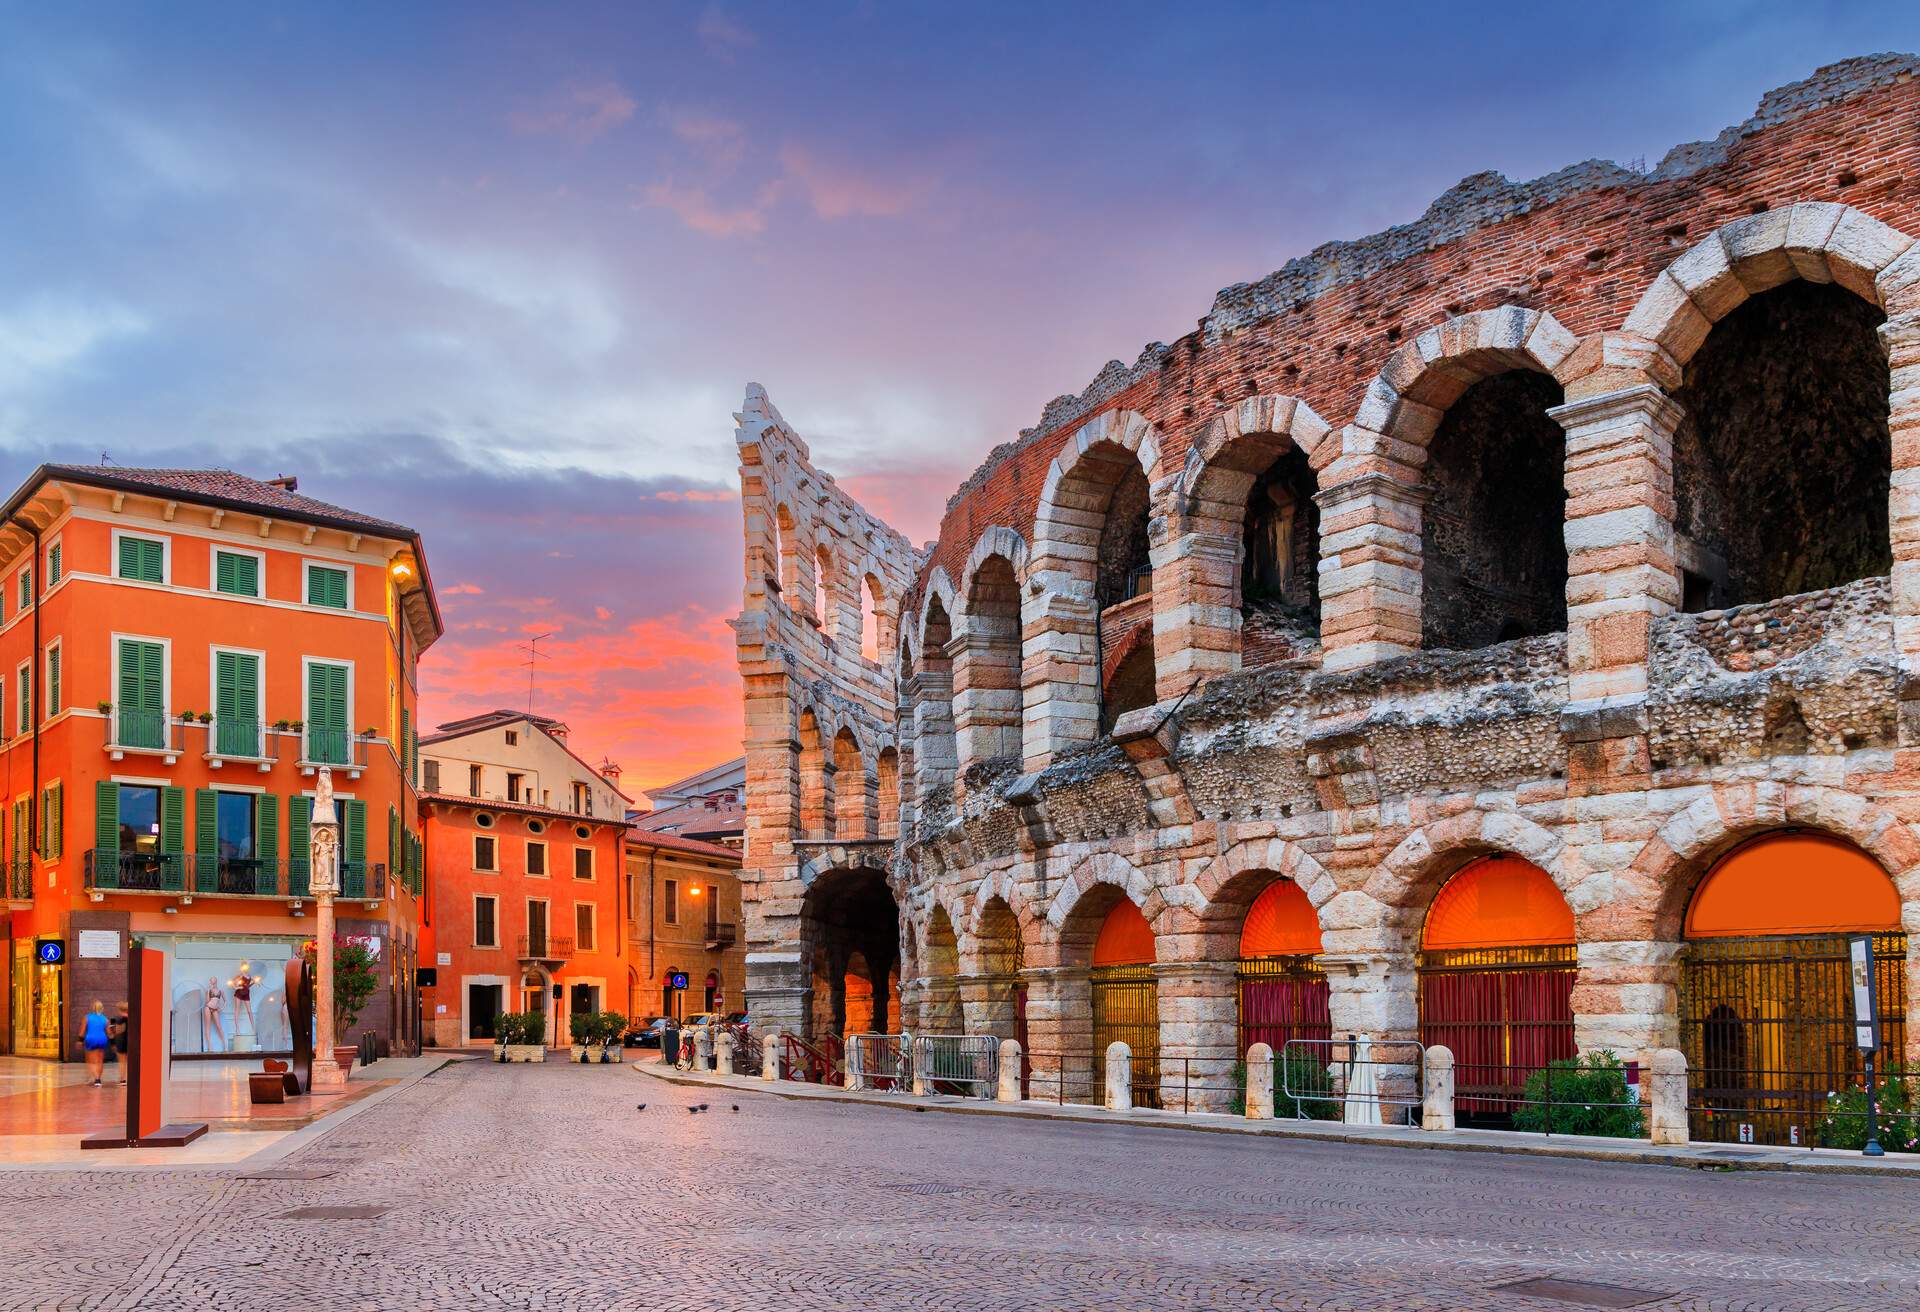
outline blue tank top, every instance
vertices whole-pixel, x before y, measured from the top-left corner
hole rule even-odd
[[[107,1019],[102,1014],[89,1012],[84,1019],[83,1044],[88,1049],[104,1048],[108,1041]]]

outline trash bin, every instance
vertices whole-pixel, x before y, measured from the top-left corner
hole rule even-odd
[[[672,1065],[677,1061],[680,1045],[680,1029],[676,1026],[670,1025],[662,1031],[662,1060],[667,1064]]]

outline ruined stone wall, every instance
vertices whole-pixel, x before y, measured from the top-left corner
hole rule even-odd
[[[1920,677],[1920,201],[1920,62],[1892,56],[1849,62],[1766,97],[1754,119],[1709,144],[1679,148],[1650,174],[1590,163],[1530,184],[1470,178],[1406,228],[1319,250],[1264,280],[1224,290],[1199,331],[1048,406],[1042,425],[995,452],[958,493],[905,601],[910,632],[952,620],[951,654],[994,639],[966,613],[969,582],[995,556],[1010,566],[1020,596],[1022,754],[902,774],[901,841],[886,857],[906,925],[901,990],[909,1026],[957,995],[970,1028],[1010,1033],[1009,988],[1024,984],[1030,1042],[1040,1069],[1081,1061],[1092,929],[1117,895],[1133,899],[1154,929],[1163,1055],[1222,1078],[1235,1057],[1233,961],[1245,907],[1276,876],[1296,880],[1317,912],[1336,1029],[1401,1040],[1417,1033],[1415,974],[1420,923],[1437,888],[1473,856],[1511,852],[1546,869],[1573,911],[1578,942],[1577,1043],[1641,1055],[1676,1042],[1681,916],[1704,870],[1746,836],[1795,825],[1842,836],[1874,857],[1901,890],[1908,930],[1920,930]],[[1712,415],[1758,442],[1823,442],[1884,403],[1886,552],[1892,571],[1736,608],[1683,610],[1683,576],[1702,552],[1675,515],[1705,461],[1676,455],[1693,361],[1740,305],[1798,280],[1838,288],[1870,306],[1881,359],[1830,355],[1838,421],[1805,421],[1801,401]],[[1116,473],[1133,462],[1148,481],[1155,701],[1103,727],[1100,553]],[[1243,610],[1239,567],[1250,492],[1275,458],[1302,455],[1317,481],[1319,620]],[[1475,386],[1521,369],[1540,376],[1520,414],[1480,414],[1481,446],[1508,458],[1453,466],[1435,438]],[[961,704],[934,645],[909,643],[892,717],[922,740]],[[1465,599],[1477,580],[1533,599],[1525,636],[1501,641],[1493,609]],[[1502,478],[1519,459],[1560,476],[1525,479],[1526,504],[1502,505]],[[1466,508],[1430,538],[1427,513],[1441,495]],[[843,848],[814,857],[811,878],[867,858]],[[1850,541],[1833,558],[1865,559]]]

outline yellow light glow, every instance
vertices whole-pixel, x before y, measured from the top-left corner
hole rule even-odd
[[[410,578],[413,573],[412,567],[403,561],[395,561],[391,567],[391,574],[398,579]]]
[[[702,896],[702,890],[700,886],[696,885],[690,888],[689,892],[691,897],[698,898]]]

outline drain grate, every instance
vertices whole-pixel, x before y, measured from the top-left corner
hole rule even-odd
[[[1496,1291],[1599,1308],[1620,1309],[1642,1306],[1669,1297],[1663,1292],[1593,1282],[1546,1277],[1528,1279],[1495,1287]]]
[[[336,1172],[330,1168],[311,1167],[307,1168],[287,1167],[289,1168],[268,1168],[234,1177],[243,1180],[272,1181],[306,1181],[330,1178]]]
[[[893,1191],[923,1196],[960,1194],[968,1191],[964,1187],[937,1182],[912,1182],[901,1184],[884,1186]]]
[[[325,1205],[302,1207],[278,1214],[272,1219],[304,1220],[337,1219],[373,1219],[381,1216],[391,1209],[388,1205],[364,1204],[360,1205]]]

